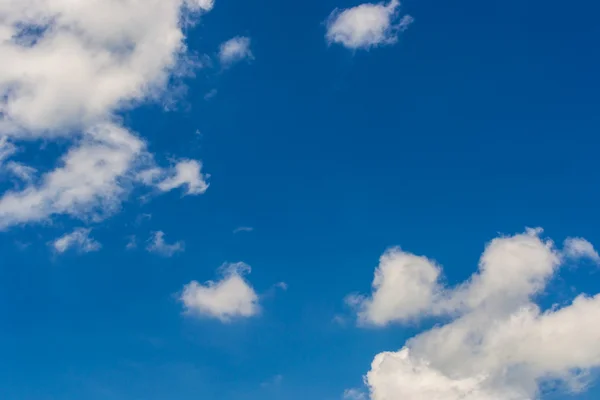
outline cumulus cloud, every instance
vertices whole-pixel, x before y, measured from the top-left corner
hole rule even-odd
[[[184,251],[184,243],[180,241],[170,244],[166,243],[164,239],[165,234],[161,231],[157,231],[152,235],[146,248],[147,251],[161,255],[165,257],[170,257],[177,253]]]
[[[0,64],[0,115],[0,132],[16,135],[37,136],[64,135],[110,119],[115,111],[143,100],[158,96],[184,61],[185,45],[181,24],[183,12],[207,10],[212,9],[212,1],[200,0],[153,0],[143,1],[91,0],[74,4],[70,1],[7,0],[0,3],[0,59],[12,61]]]
[[[227,66],[246,59],[252,59],[254,58],[250,48],[251,41],[249,37],[238,36],[228,40],[220,45],[219,58],[222,65]]]
[[[182,160],[175,165],[174,171],[171,172],[170,176],[158,183],[157,186],[163,192],[169,191],[183,186],[186,187],[186,193],[192,195],[203,194],[208,188],[208,184],[205,179],[205,177],[201,172],[202,164],[195,160]]]
[[[405,261],[412,256],[397,249],[385,254],[376,274],[373,294],[357,303],[363,319],[377,325],[405,321],[408,316],[443,316],[446,322],[412,338],[398,352],[384,352],[376,356],[365,379],[373,400],[389,400],[397,398],[455,400],[530,400],[539,397],[543,383],[561,385],[568,391],[585,389],[585,373],[600,364],[600,296],[579,295],[570,305],[543,311],[533,300],[543,291],[547,283],[556,273],[564,258],[551,241],[540,239],[541,230],[529,230],[523,234],[497,238],[488,244],[480,259],[479,270],[467,281],[453,288],[442,286],[439,277],[439,268],[430,260],[414,256],[412,264]],[[394,312],[376,302],[390,302],[390,309],[396,305],[400,311]],[[406,296],[416,298],[412,311]],[[392,295],[387,284],[395,287],[397,295]],[[411,287],[416,285],[420,288],[415,291]],[[417,273],[414,269],[426,270]]]
[[[13,164],[12,172],[28,178],[29,184],[21,191],[9,191],[0,198],[0,229],[16,224],[42,221],[56,214],[65,214],[84,219],[98,219],[117,210],[134,184],[142,182],[137,177],[141,170],[153,167],[153,158],[142,139],[119,124],[117,113],[149,100],[157,101],[164,97],[173,81],[200,64],[187,54],[182,27],[200,13],[212,9],[213,0],[151,0],[145,1],[93,0],[75,3],[68,1],[7,0],[0,3],[0,59],[9,61],[0,65],[0,158],[8,158],[15,153],[15,143],[24,140],[66,138],[73,145],[60,159],[56,168],[40,176],[23,164]],[[200,176],[187,175],[171,182],[172,187],[187,185],[190,195],[204,192]],[[194,166],[190,161],[180,173],[193,172]]]
[[[8,191],[0,199],[0,229],[16,224],[42,221],[55,214],[67,214],[82,218],[99,219],[119,208],[120,204],[127,192],[127,182],[131,183],[133,177],[128,175],[146,146],[143,141],[126,130],[116,125],[108,124],[96,126],[88,131],[86,136],[63,156],[58,167],[42,176],[39,183],[30,185],[20,191]]]
[[[184,286],[180,299],[188,314],[204,316],[218,319],[223,322],[230,322],[233,318],[250,317],[257,315],[260,309],[258,296],[250,284],[244,279],[244,275],[251,273],[251,268],[247,264],[241,262],[232,264],[225,264],[220,269],[221,279],[217,281],[209,281],[204,284],[194,281]]]
[[[71,249],[74,249],[81,253],[86,253],[100,250],[101,244],[92,238],[90,237],[91,229],[81,228],[77,228],[72,232],[57,239],[52,242],[52,246],[55,252],[62,254]]]
[[[347,303],[358,308],[358,315],[360,321],[377,325],[384,325],[392,321],[402,321],[411,319],[427,311],[438,294],[439,290],[437,283],[441,270],[434,262],[426,258],[407,253],[397,247],[385,253],[381,258],[379,266],[376,270],[373,285],[373,295],[369,298],[358,295],[351,295],[346,298]],[[403,290],[398,290],[399,286]]]
[[[401,17],[399,13],[400,3],[396,0],[392,0],[388,3],[365,3],[352,8],[342,10],[336,9],[330,15],[326,24],[326,39],[328,43],[338,43],[350,49],[368,49],[375,46],[392,44],[397,41],[399,33],[407,29],[413,21],[412,17],[408,15]]]

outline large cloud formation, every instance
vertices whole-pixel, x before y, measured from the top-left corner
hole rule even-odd
[[[5,60],[0,65],[0,134],[4,148],[22,140],[62,138],[72,141],[72,147],[63,155],[55,169],[39,176],[29,173],[25,188],[20,191],[10,191],[0,198],[0,228],[47,219],[54,214],[67,214],[78,217],[97,218],[116,210],[133,185],[142,182],[139,178],[146,169],[156,171],[152,155],[148,153],[144,140],[120,124],[116,113],[149,100],[160,100],[174,79],[199,65],[187,54],[183,27],[197,15],[212,8],[213,0],[91,0],[74,2],[69,0],[5,0],[0,3],[0,59]],[[199,163],[192,164],[187,160],[180,166],[173,166],[173,173],[163,169],[153,175],[164,179],[151,184],[160,191],[187,185],[189,194],[201,194],[206,187]]]
[[[568,239],[561,251],[551,241],[540,238],[541,230],[537,229],[510,237],[499,237],[489,243],[481,257],[478,271],[467,281],[453,288],[445,287],[440,280],[441,268],[431,260],[408,253],[396,248],[385,253],[376,272],[371,297],[353,295],[348,301],[358,308],[359,322],[379,326],[395,322],[413,321],[426,316],[443,317],[447,323],[435,327],[409,340],[401,350],[376,355],[366,379],[372,400],[412,399],[417,400],[529,400],[538,398],[547,385],[572,391],[585,390],[587,373],[600,365],[600,296],[579,295],[569,305],[543,310],[533,302],[565,261],[586,258],[596,261],[588,243],[579,238],[577,244],[586,243],[586,251],[573,252],[573,239]]]

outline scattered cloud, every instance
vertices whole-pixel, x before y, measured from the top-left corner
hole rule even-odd
[[[69,250],[73,249],[80,253],[87,253],[97,251],[102,247],[100,243],[90,237],[91,229],[85,228],[76,228],[73,232],[64,235],[52,242],[52,246],[55,252],[62,254]]]
[[[275,287],[280,289],[284,291],[287,291],[288,287],[288,284],[285,282],[279,282],[275,284]]]
[[[146,2],[87,1],[74,5],[69,2],[42,2],[35,0],[8,0],[0,3],[0,58],[12,62],[0,64],[0,159],[6,159],[15,153],[18,141],[36,139],[53,140],[58,138],[71,144],[70,148],[60,159],[55,168],[38,176],[37,171],[23,164],[10,164],[12,171],[28,183],[22,191],[7,191],[0,199],[0,230],[13,225],[44,221],[57,214],[64,214],[87,220],[97,220],[118,210],[134,186],[143,182],[136,178],[142,170],[153,168],[153,159],[144,141],[121,125],[118,113],[147,101],[161,101],[169,94],[172,83],[200,65],[186,51],[183,24],[192,23],[196,16],[213,8],[213,0],[150,0]],[[185,183],[190,194],[203,193],[201,178],[191,176]],[[178,181],[167,180],[162,186],[162,191],[183,181],[180,176]]]
[[[134,179],[130,174],[138,157],[143,151],[145,145],[140,139],[124,129],[111,124],[96,127],[88,132],[85,138],[67,152],[62,158],[60,166],[42,176],[37,184],[32,184],[19,191],[7,191],[0,199],[0,230],[16,224],[44,221],[54,214],[66,214],[84,219],[98,220],[119,209],[121,202],[128,191],[128,187]]]
[[[237,36],[225,42],[220,45],[219,58],[221,64],[226,67],[243,60],[252,60],[254,57],[250,49],[251,39],[247,37]]]
[[[218,90],[216,89],[212,89],[204,95],[204,100],[208,101],[209,100],[213,98],[218,94]]]
[[[342,398],[345,400],[367,400],[368,397],[364,392],[357,389],[348,389],[344,391]]]
[[[187,314],[204,316],[218,319],[223,322],[228,322],[235,318],[250,317],[257,315],[260,309],[258,296],[250,284],[243,277],[252,271],[247,264],[240,262],[231,264],[224,264],[219,270],[222,279],[215,281],[209,281],[204,284],[193,281],[184,286],[180,299],[184,306]]]
[[[165,257],[170,257],[180,252],[184,252],[184,242],[180,241],[170,244],[166,243],[164,239],[165,234],[161,231],[157,231],[152,235],[146,248],[150,252],[158,254]]]
[[[600,256],[592,244],[588,241],[582,238],[567,238],[564,242],[563,248],[563,252],[566,257],[577,260],[578,259],[588,259],[596,263],[600,263]]]
[[[244,232],[250,232],[254,231],[254,229],[253,227],[241,226],[242,227],[235,228],[233,232],[234,234]]]
[[[441,268],[431,260],[395,249],[385,253],[375,274],[372,296],[357,299],[355,303],[361,322],[382,326],[391,322],[400,322],[430,316],[443,316],[448,322],[434,327],[408,340],[403,348],[396,352],[383,352],[376,356],[365,379],[373,400],[384,400],[392,398],[461,400],[521,400],[537,398],[544,382],[552,382],[572,391],[585,389],[585,372],[600,365],[600,348],[596,345],[600,340],[600,296],[580,295],[569,305],[544,311],[532,301],[540,293],[561,265],[563,257],[552,241],[540,239],[541,229],[531,229],[522,234],[494,239],[486,246],[479,263],[479,271],[468,280],[453,288],[445,287],[440,280]]]
[[[0,4],[1,23],[0,59],[12,61],[0,66],[1,117],[0,131],[11,135],[36,136],[70,135],[94,125],[110,121],[117,110],[134,105],[149,98],[159,98],[173,76],[183,71],[191,63],[185,56],[185,39],[182,29],[182,14],[191,11],[209,11],[213,5],[211,1],[181,0],[152,0],[145,2],[86,1],[74,6],[69,2],[40,2],[36,0],[6,0]]]
[[[129,235],[127,239],[126,249],[128,250],[132,250],[137,248],[137,239],[136,235]]]
[[[326,39],[328,43],[336,43],[350,49],[368,49],[376,46],[393,44],[397,41],[399,33],[407,29],[413,21],[412,17],[408,15],[401,17],[399,12],[400,4],[398,0],[392,0],[388,3],[365,3],[352,8],[342,10],[336,9],[330,15],[326,23]]]
[[[203,194],[208,188],[209,184],[205,181],[206,176],[201,173],[202,164],[195,160],[182,160],[176,164],[170,176],[158,183],[157,187],[164,192],[169,191],[184,186],[187,188],[186,194],[193,195]]]
[[[37,173],[36,169],[18,162],[11,161],[6,164],[6,170],[11,174],[23,182],[29,183],[33,180]]]
[[[0,165],[7,159],[17,152],[17,149],[15,145],[9,142],[7,137],[5,136],[0,136]]]

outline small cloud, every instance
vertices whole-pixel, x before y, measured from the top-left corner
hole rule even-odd
[[[255,59],[250,49],[251,40],[247,37],[237,36],[221,44],[219,54],[219,59],[221,64],[226,67],[245,59],[250,60]]]
[[[242,232],[251,232],[255,230],[253,229],[255,228],[251,227],[242,226],[235,229],[234,229],[233,233],[236,234]]]
[[[15,241],[15,246],[16,246],[18,250],[23,251],[27,249],[31,246],[31,243],[27,242]]]
[[[184,286],[180,299],[184,305],[186,314],[215,318],[223,322],[229,322],[234,318],[247,318],[256,315],[260,310],[258,296],[250,284],[244,279],[244,275],[249,274],[251,270],[250,266],[242,262],[230,264],[225,264],[218,270],[223,277],[217,281],[209,281],[204,284],[194,281]]]
[[[261,383],[261,387],[264,388],[268,388],[275,387],[281,385],[281,384],[283,380],[283,376],[280,374],[278,374],[266,381]]]
[[[279,282],[275,284],[275,287],[280,289],[284,291],[287,291],[288,287],[288,284],[284,282]]]
[[[148,244],[146,248],[149,252],[158,254],[166,257],[170,257],[177,253],[184,251],[184,243],[180,241],[170,244],[166,243],[164,239],[165,234],[161,231],[156,231],[150,239]]]
[[[136,248],[137,248],[137,239],[135,235],[130,235],[127,242],[126,247],[127,250],[132,250]]]
[[[17,148],[15,145],[8,141],[8,139],[6,136],[2,136],[1,138],[0,136],[0,164],[5,160],[9,158],[17,152]]]
[[[332,322],[337,325],[344,326],[347,324],[347,318],[343,316],[338,314],[339,315],[335,315],[332,319]]]
[[[204,100],[208,101],[216,96],[218,92],[217,89],[212,89],[204,95]]]
[[[380,3],[365,3],[352,8],[342,10],[336,9],[330,15],[326,23],[327,28],[326,39],[328,43],[338,43],[349,49],[368,49],[375,46],[393,44],[397,42],[399,33],[407,29],[414,20],[411,16],[407,15],[400,18],[399,11],[400,4],[398,0],[391,0],[388,4]]]
[[[80,253],[86,253],[100,250],[101,244],[95,240],[89,237],[91,229],[81,228],[77,228],[72,232],[61,237],[53,241],[51,245],[55,252],[62,254],[70,249],[75,249]]]
[[[563,249],[563,253],[566,257],[577,260],[580,259],[588,259],[596,263],[600,263],[600,256],[591,243],[585,239],[581,238],[567,238],[564,242]]]
[[[186,195],[194,195],[203,194],[208,189],[209,185],[206,181],[206,177],[201,171],[202,165],[199,161],[193,160],[182,160],[175,165],[174,170],[171,175],[157,184],[157,186],[161,191],[166,192],[183,186],[187,187]]]
[[[368,396],[367,398],[367,394],[357,389],[346,389],[343,394],[342,399],[347,400],[367,400]]]
[[[35,168],[25,165],[21,163],[11,161],[6,164],[6,168],[8,172],[20,180],[27,183],[31,183],[36,175],[37,171]]]
[[[137,216],[135,221],[135,225],[141,225],[143,222],[151,220],[152,216],[152,214],[148,213],[144,213]]]

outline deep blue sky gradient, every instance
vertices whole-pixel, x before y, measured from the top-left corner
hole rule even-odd
[[[204,196],[181,198],[175,191],[146,203],[133,198],[119,214],[95,227],[92,235],[105,246],[98,254],[53,256],[46,243],[82,223],[58,217],[54,224],[11,229],[0,238],[0,399],[14,400],[198,400],[339,399],[345,388],[359,386],[376,352],[397,349],[423,326],[367,330],[331,322],[335,315],[349,315],[341,300],[352,291],[368,291],[379,255],[393,244],[441,262],[449,283],[460,282],[474,272],[485,243],[500,233],[512,234],[537,225],[558,242],[569,236],[581,236],[600,246],[599,138],[600,40],[599,5],[593,2],[517,1],[490,2],[470,0],[459,2],[405,0],[402,10],[416,18],[397,45],[356,52],[325,44],[323,22],[333,9],[358,5],[354,0],[327,0],[296,3],[261,0],[217,2],[214,10],[187,32],[190,51],[214,54],[221,42],[239,34],[251,36],[255,60],[221,72],[217,66],[196,72],[178,109],[167,113],[154,104],[124,114],[125,124],[150,140],[150,151],[202,159],[212,185]],[[183,317],[175,294],[190,280],[206,281],[215,277],[215,269],[225,261],[244,261],[252,266],[251,283],[264,296],[261,316],[227,325]],[[563,301],[575,292],[597,293],[600,289],[598,270],[592,268],[564,272],[542,301]],[[186,252],[169,259],[143,252],[143,241],[155,230],[165,231],[167,241],[185,240]],[[142,241],[137,251],[125,251],[126,236],[136,234]],[[597,399],[600,388],[592,388],[587,394],[557,398]],[[231,233],[238,226],[254,226],[254,232]],[[287,293],[272,288],[278,281],[288,282]],[[151,220],[135,223],[141,213],[152,213]],[[203,96],[213,88],[219,92],[210,101]],[[32,243],[23,251],[14,242]]]

